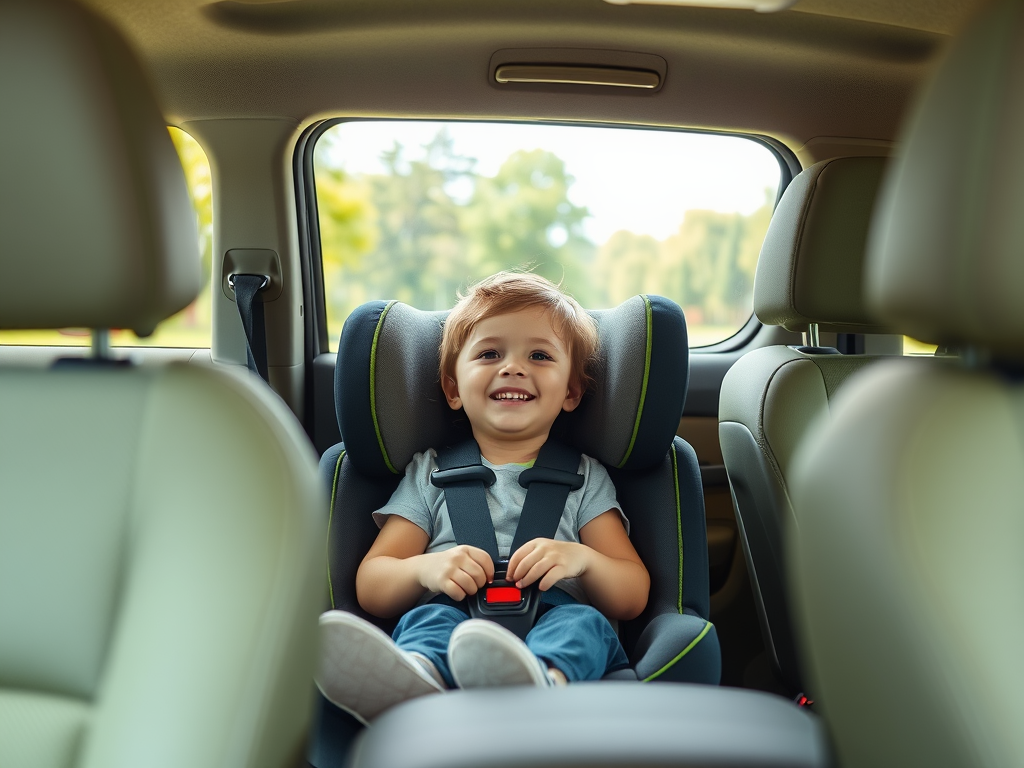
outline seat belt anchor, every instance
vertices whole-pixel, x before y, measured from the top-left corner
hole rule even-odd
[[[236,275],[241,276],[248,273],[230,273],[227,278],[227,282],[230,289],[234,292],[235,286],[235,279]],[[270,275],[257,274],[255,276],[263,278],[263,282],[257,290],[257,292],[264,290],[270,283]]]

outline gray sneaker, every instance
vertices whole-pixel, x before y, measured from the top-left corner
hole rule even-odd
[[[524,642],[512,632],[491,621],[472,619],[458,624],[451,637],[448,648],[448,662],[457,686],[464,689],[475,688],[524,685],[547,687],[555,685],[545,664],[533,654]]]
[[[444,687],[427,669],[434,666],[423,657],[399,649],[387,634],[372,624],[350,613],[334,610],[322,614],[319,620],[321,647],[321,656],[316,684],[325,697],[366,724],[389,708],[408,699],[443,691]]]

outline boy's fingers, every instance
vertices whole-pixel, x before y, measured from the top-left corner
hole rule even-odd
[[[444,584],[443,592],[452,599],[458,601],[464,600],[467,596],[463,590],[454,581],[450,580]]]
[[[519,572],[525,573],[526,571],[523,565],[524,561],[528,560],[531,554],[535,554],[539,543],[546,541],[543,539],[533,539],[523,544],[510,558],[508,568],[509,575]]]
[[[542,560],[529,568],[525,576],[516,582],[518,586],[528,586],[544,576],[553,565]]]
[[[527,574],[540,563],[548,560],[546,553],[542,547],[535,546],[532,550],[525,554],[516,569],[516,574],[520,579]],[[545,571],[552,566],[550,562],[545,567]]]
[[[454,583],[464,592],[464,596],[475,594],[478,590],[477,583],[470,574],[463,570],[460,570],[453,574],[451,578]]]
[[[550,589],[559,581],[564,577],[565,569],[560,566],[555,566],[548,571],[541,580],[538,588],[542,591],[546,591]]]
[[[492,582],[494,575],[494,564],[490,555],[485,551],[477,547],[467,546],[466,551],[475,564],[480,566],[484,574],[485,579],[484,583]]]
[[[528,544],[521,547],[513,553],[509,559],[506,578],[510,580],[514,580],[514,576],[518,570],[521,563],[526,553]]]
[[[487,583],[488,579],[484,567],[479,563],[471,559],[464,564],[463,569],[473,580],[477,588],[481,588]]]

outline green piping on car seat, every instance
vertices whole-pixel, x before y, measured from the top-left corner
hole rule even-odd
[[[370,359],[370,398],[371,414],[380,451],[387,467],[394,474],[399,474],[398,470],[392,464],[384,446],[377,415],[375,397],[375,366],[379,335],[385,318],[389,310],[397,302],[391,301],[384,308],[377,322],[372,343]]]
[[[679,614],[683,614],[683,589],[684,571],[683,567],[684,553],[681,517],[681,509],[678,474],[678,462],[674,444],[669,451],[672,458],[677,530],[678,564],[678,594],[677,609]]]
[[[653,325],[652,320],[652,307],[648,295],[640,295],[645,304],[646,334],[645,362],[641,393],[633,430],[629,444],[623,458],[616,467],[621,469],[629,459],[637,437],[644,407],[649,379],[651,358]]]
[[[711,622],[706,622],[705,627],[695,639],[675,657],[660,669],[644,679],[643,682],[649,682],[655,679],[672,667],[700,642],[713,626]]]
[[[330,505],[328,526],[327,533],[327,546],[330,547],[330,533],[336,497],[336,492],[340,470],[346,451],[342,450],[337,461],[334,476]],[[328,556],[327,565],[328,584],[329,590],[330,602],[332,609],[336,607],[334,598],[332,581],[330,571],[330,562]]]

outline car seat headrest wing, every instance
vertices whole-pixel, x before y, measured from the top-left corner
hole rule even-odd
[[[1024,3],[1003,0],[988,8],[952,43],[934,77],[925,88],[900,140],[903,150],[884,183],[869,249],[866,283],[868,298],[879,315],[899,330],[921,340],[942,345],[976,346],[1004,359],[1024,359],[1024,165]]]
[[[202,286],[196,222],[179,160],[139,62],[116,31],[85,8],[55,0],[0,3],[0,130],[5,147],[0,159],[0,275],[0,328],[128,328],[147,336],[160,321],[188,305]]]
[[[457,442],[471,435],[464,413],[450,410],[438,380],[438,351],[446,312],[423,312],[400,302],[375,301],[359,306],[346,321],[339,346],[335,377],[335,397],[339,424],[348,455],[359,472],[379,477],[401,473],[416,452]],[[688,355],[685,322],[677,304],[658,296],[636,296],[614,309],[591,312],[598,323],[601,345],[594,383],[575,412],[561,415],[552,431],[562,439],[608,465],[630,469],[648,468],[663,459],[675,434],[682,411],[688,379]]]
[[[849,157],[819,162],[800,173],[787,188],[771,220],[757,264],[754,288],[754,312],[763,323],[783,326],[791,331],[804,331],[810,323],[828,332],[886,333],[887,329],[874,317],[865,304],[862,287],[865,256],[870,222],[886,161],[880,157]]]

